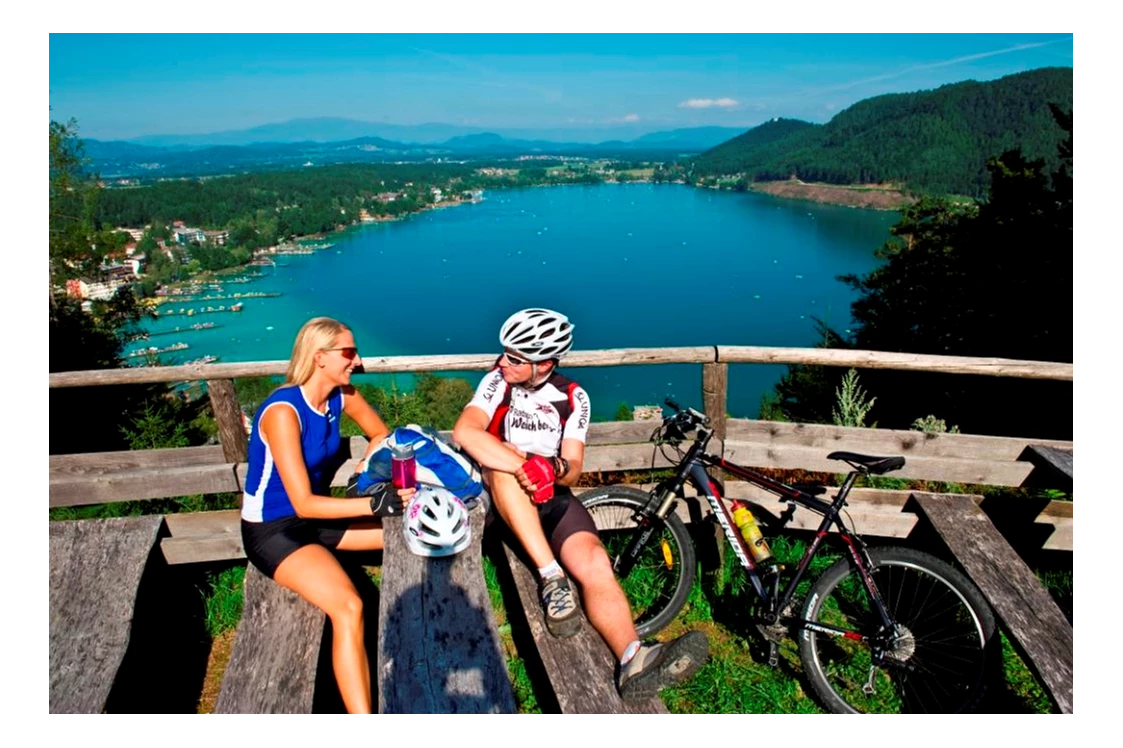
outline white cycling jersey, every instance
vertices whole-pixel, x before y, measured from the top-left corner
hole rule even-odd
[[[590,419],[591,406],[587,393],[577,384],[553,370],[544,384],[533,390],[518,386],[511,386],[504,379],[501,371],[497,366],[482,379],[468,407],[475,406],[485,411],[489,418],[488,431],[503,441],[511,443],[523,451],[548,457],[560,456],[562,439],[576,439],[585,443]]]

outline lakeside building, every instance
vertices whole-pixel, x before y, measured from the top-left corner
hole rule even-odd
[[[205,235],[204,230],[182,226],[177,226],[172,229],[173,237],[178,244],[185,245],[192,243],[201,243],[205,241]]]
[[[132,279],[127,280],[123,278],[110,278],[103,281],[96,281],[88,279],[69,279],[66,283],[66,289],[68,296],[85,301],[96,300],[109,300],[121,286],[127,285]]]

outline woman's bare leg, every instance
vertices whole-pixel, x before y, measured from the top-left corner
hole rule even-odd
[[[372,703],[369,665],[364,638],[364,622],[363,603],[354,585],[331,551],[321,545],[306,545],[286,557],[277,568],[273,579],[279,584],[292,590],[326,613],[332,622],[332,661],[338,685],[345,707],[349,713],[371,713]]]

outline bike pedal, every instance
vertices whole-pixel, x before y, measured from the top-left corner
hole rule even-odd
[[[774,668],[778,666],[779,655],[778,654],[778,644],[775,642],[770,642],[768,662],[769,666]]]

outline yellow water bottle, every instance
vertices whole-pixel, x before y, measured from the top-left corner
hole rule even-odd
[[[733,520],[747,544],[756,566],[767,566],[774,563],[773,556],[752,514],[744,503],[739,501],[734,501],[732,515]]]

